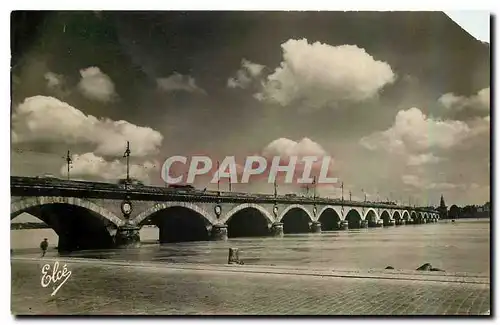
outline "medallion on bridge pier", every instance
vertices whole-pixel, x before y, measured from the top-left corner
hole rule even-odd
[[[130,215],[132,211],[132,204],[130,200],[126,199],[122,202],[121,206],[121,210],[125,217],[128,218]]]
[[[218,204],[214,207],[214,211],[218,219],[220,217],[222,210],[221,206]]]

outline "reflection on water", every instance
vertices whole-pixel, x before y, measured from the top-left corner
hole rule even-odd
[[[234,238],[224,242],[196,242],[165,244],[161,245],[154,243],[158,238],[158,228],[142,228],[141,233],[142,247],[137,249],[75,252],[72,256],[78,257],[135,261],[156,261],[186,263],[200,263],[223,264],[227,262],[227,251],[229,247],[237,247],[240,251],[240,256],[247,264],[294,265],[343,269],[359,269],[384,268],[389,265],[399,269],[415,269],[424,263],[429,262],[435,267],[452,272],[460,272],[489,273],[490,263],[490,224],[488,220],[466,220],[453,223],[444,221],[433,224],[325,232],[318,234],[302,234],[286,235],[282,238],[263,237],[253,238]],[[57,236],[51,229],[36,229],[32,230],[11,230],[11,244],[15,254],[37,256],[39,242],[44,238],[48,238],[52,248],[48,255],[53,256],[58,255],[54,248],[57,244]]]

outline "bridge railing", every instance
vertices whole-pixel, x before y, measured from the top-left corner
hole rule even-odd
[[[271,194],[249,193],[242,192],[206,191],[195,189],[184,189],[155,186],[139,185],[129,185],[100,182],[96,182],[69,180],[54,178],[25,177],[15,176],[11,176],[11,190],[17,188],[45,190],[74,191],[119,192],[132,194],[170,196],[185,197],[212,200],[217,199],[226,200],[234,199],[243,200],[241,199],[269,202],[300,203],[305,203],[309,204],[314,201],[319,204],[346,205],[350,206],[380,208],[395,208],[407,210],[436,213],[436,210],[425,208],[417,208],[403,205],[399,206],[392,202],[366,202],[343,200],[339,198],[329,198],[319,197],[313,198],[309,196],[293,194],[288,194],[275,196]]]

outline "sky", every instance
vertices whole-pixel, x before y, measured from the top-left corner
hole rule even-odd
[[[65,156],[69,149],[73,162],[70,175],[74,179],[114,182],[125,176],[124,150],[127,140],[132,144],[131,175],[148,184],[162,186],[160,167],[169,156],[204,154],[217,160],[233,154],[241,165],[245,156],[253,154],[268,156],[312,155],[333,157],[331,171],[344,185],[344,193],[351,193],[353,199],[383,200],[388,199],[419,205],[437,205],[442,194],[448,205],[483,204],[490,199],[490,66],[489,45],[476,40],[441,12],[243,12],[80,12],[18,13],[13,14],[12,63],[12,125],[11,174],[26,176],[49,174],[66,178]],[[273,185],[260,181],[232,185],[234,191],[273,193]],[[341,197],[338,185],[317,187],[318,195],[328,197]],[[282,185],[280,193],[304,193],[304,187]],[[205,179],[198,179],[197,188],[216,189]]]
[[[445,13],[465,30],[470,34],[479,40],[485,42],[490,43],[490,19],[491,13],[487,11],[446,11]]]

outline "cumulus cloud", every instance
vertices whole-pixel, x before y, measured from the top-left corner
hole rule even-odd
[[[59,74],[54,73],[49,71],[44,74],[44,78],[46,81],[46,86],[47,88],[50,92],[58,97],[62,98],[68,96],[71,92],[71,91],[67,85],[64,76]]]
[[[294,180],[302,177],[305,167],[305,162],[301,161],[303,157],[314,157],[318,159],[312,164],[311,173],[310,172],[311,177],[320,175],[324,157],[330,157],[327,173],[327,177],[333,177],[334,169],[334,160],[322,146],[308,138],[303,138],[299,142],[285,138],[280,138],[271,142],[261,151],[261,155],[268,160],[268,165],[269,167],[274,157],[280,157],[280,165],[288,164],[291,157],[296,156],[298,161],[296,165]]]
[[[160,90],[167,92],[176,91],[182,91],[194,93],[206,94],[205,90],[197,86],[194,78],[188,75],[184,75],[174,72],[173,74],[167,77],[161,78],[156,78],[157,86]]]
[[[437,157],[431,153],[425,153],[427,154],[411,155],[408,157],[407,164],[410,166],[417,166],[426,164],[430,164],[439,162],[443,159],[439,157]]]
[[[464,187],[464,185],[451,183],[447,182],[430,182],[419,177],[415,175],[411,175],[405,174],[407,175],[402,175],[402,180],[403,184],[408,185],[415,188],[425,190],[452,190],[457,188]]]
[[[446,149],[453,147],[466,139],[476,132],[475,128],[471,129],[469,125],[462,121],[450,120],[439,120],[428,117],[415,107],[407,110],[398,111],[393,126],[384,131],[374,133],[360,140],[361,145],[370,150],[382,149],[391,152],[405,153],[406,151],[415,152],[424,152],[433,148]]]
[[[283,52],[283,62],[267,78],[263,84],[263,89],[256,98],[285,106],[289,105],[295,102],[299,102],[310,107],[321,107],[331,103],[346,101],[360,102],[375,96],[385,85],[393,83],[396,77],[388,63],[376,60],[363,49],[353,45],[347,45],[333,46],[317,42],[309,44],[306,39],[298,40],[290,39],[281,45]]]
[[[284,157],[297,156],[301,157],[306,156],[314,156],[321,157],[326,155],[326,151],[317,143],[308,138],[304,138],[298,142],[285,138],[280,138],[271,142],[263,149],[262,154],[266,157],[272,157],[277,156]]]
[[[246,59],[242,59],[241,64],[241,68],[237,71],[236,76],[228,79],[227,86],[230,88],[240,88],[244,89],[250,86],[254,81],[260,77],[262,73],[265,66],[257,63],[254,63]]]
[[[117,93],[115,91],[115,86],[110,77],[104,73],[97,67],[90,67],[85,69],[80,70],[81,79],[77,86],[81,93],[86,97],[93,100],[104,102],[108,102],[114,100],[118,97]]]
[[[52,72],[48,72],[44,74],[44,77],[47,82],[47,87],[50,89],[55,89],[60,88],[63,84],[64,83],[63,76]]]
[[[490,87],[481,90],[475,95],[468,97],[462,96],[458,96],[452,93],[447,93],[441,96],[438,101],[445,109],[444,113],[455,118],[464,119],[471,117],[488,115],[490,111]]]
[[[101,157],[97,156],[93,153],[87,153],[80,155],[76,154],[72,156],[72,163],[70,173],[71,176],[75,178],[96,178],[108,181],[117,181],[126,178],[126,164],[122,161],[118,160],[108,161]],[[150,182],[150,173],[158,170],[158,164],[150,161],[147,161],[141,164],[130,164],[130,177],[148,183]],[[61,175],[67,175],[67,166],[63,165],[60,170]]]
[[[110,156],[123,156],[126,141],[130,141],[134,156],[144,156],[156,154],[164,137],[158,132],[148,127],[143,127],[135,125],[123,120],[117,121],[109,119],[99,119],[90,115],[86,115],[79,110],[64,102],[52,97],[42,96],[34,96],[26,99],[14,109],[12,116],[12,139],[13,143],[36,142],[42,142],[91,145],[95,148],[94,152],[99,155]]]

